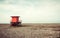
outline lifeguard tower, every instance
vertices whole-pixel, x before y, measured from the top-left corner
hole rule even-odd
[[[11,22],[11,26],[20,26],[21,24],[21,18],[19,22],[19,17],[21,16],[10,16],[12,17]]]

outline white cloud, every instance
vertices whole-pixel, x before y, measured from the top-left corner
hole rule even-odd
[[[10,21],[10,16],[17,15],[21,16],[21,17],[23,21],[23,22],[27,23],[25,22],[59,22],[60,24],[59,20],[60,22],[59,18],[60,20],[60,14],[59,16],[60,12],[60,11],[58,13],[58,9],[59,11],[60,9],[60,3],[58,3],[55,1],[49,1],[51,0],[46,1],[42,1],[42,2],[39,1],[35,2],[37,1],[34,2],[21,0],[17,2],[16,3],[18,4],[10,4],[10,2],[13,2],[14,3],[14,0],[6,0],[5,3],[6,4],[0,4],[0,8],[3,10],[7,10],[2,13],[2,11],[0,11],[1,16],[0,17],[1,17],[1,21],[0,22],[8,22]],[[2,19],[3,16],[4,19]],[[40,3],[39,4],[39,2],[40,2]],[[36,5],[37,5],[37,6],[36,7]],[[4,21],[4,20],[5,20],[6,21]]]

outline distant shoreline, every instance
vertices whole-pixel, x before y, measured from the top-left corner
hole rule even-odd
[[[21,23],[24,24],[60,24],[60,23]],[[11,24],[9,23],[0,23],[0,25],[3,24]]]

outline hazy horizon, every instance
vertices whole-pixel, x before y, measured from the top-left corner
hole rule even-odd
[[[60,23],[60,0],[0,0],[0,23],[10,23],[11,19],[10,15],[11,16],[20,16],[21,19],[23,23]]]

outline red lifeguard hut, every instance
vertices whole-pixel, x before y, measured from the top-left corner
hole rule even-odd
[[[10,16],[12,17],[11,22],[11,26],[16,26],[21,25],[21,19],[19,22],[19,17],[21,16]]]

